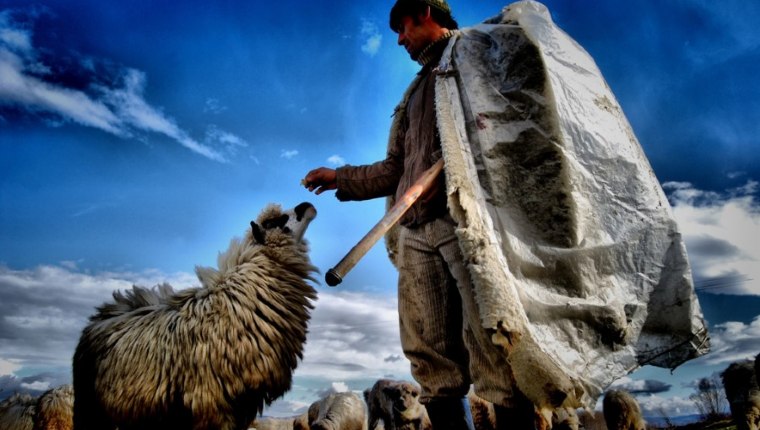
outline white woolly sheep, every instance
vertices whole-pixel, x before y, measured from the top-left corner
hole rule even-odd
[[[339,393],[334,393],[311,404],[308,413],[308,422],[311,430],[367,430],[367,416],[364,403],[360,397],[356,394],[351,392],[343,392]]]
[[[66,384],[49,390],[42,394],[37,401],[34,419],[34,430],[71,430],[73,427],[73,414],[74,394],[72,385]]]
[[[257,418],[251,426],[251,429],[260,430],[309,430],[307,412],[295,417],[267,417]]]
[[[416,385],[406,381],[397,381],[386,379],[379,379],[371,389],[364,390],[364,395],[368,408],[369,430],[375,430],[380,421],[386,430],[416,430],[432,428],[425,408],[419,401],[420,389]]]
[[[566,408],[562,407],[554,410],[552,416],[552,430],[579,430],[580,426],[580,420],[576,410],[572,408]]]
[[[17,393],[6,399],[0,402],[0,429],[5,430],[33,430],[34,420],[34,416],[37,399],[27,394],[21,394]]]
[[[733,420],[737,426],[737,430],[757,430],[760,423],[760,393],[755,372],[754,361],[749,359],[738,362],[731,363],[721,374],[722,381],[724,386],[726,397],[729,403]]]
[[[590,409],[582,409],[578,414],[580,424],[580,428],[587,430],[607,430],[604,417],[603,412]]]
[[[608,430],[646,430],[646,424],[642,416],[640,406],[633,396],[626,391],[622,390],[611,390],[605,393],[603,404],[603,411],[604,417]]]
[[[292,210],[283,212],[277,204],[266,207],[242,239],[233,239],[227,251],[218,257],[218,268],[196,267],[201,286],[175,292],[167,284],[150,289],[135,286],[131,291],[114,293],[114,302],[102,305],[84,329],[74,356],[74,429],[186,428],[201,429],[246,429],[262,409],[290,389],[293,371],[302,355],[315,290],[309,282],[316,268],[310,264],[303,235],[317,211],[308,203],[302,203]]]

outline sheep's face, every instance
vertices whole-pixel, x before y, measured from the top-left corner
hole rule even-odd
[[[406,382],[401,384],[395,384],[384,388],[383,390],[386,397],[391,403],[392,409],[395,415],[403,421],[411,421],[419,418],[423,412],[422,406],[419,402],[419,389],[413,385]]]
[[[271,205],[262,212],[256,221],[251,222],[253,241],[264,244],[273,239],[284,236],[291,236],[299,244],[302,240],[305,232],[310,223],[316,216],[317,212],[313,205],[307,202],[303,202],[292,209],[283,211],[278,205]]]

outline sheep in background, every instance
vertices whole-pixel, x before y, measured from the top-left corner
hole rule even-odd
[[[554,410],[552,414],[552,430],[579,430],[580,426],[580,419],[575,409],[562,407]]]
[[[300,415],[295,417],[293,421],[293,429],[296,430],[309,430],[310,428],[308,418],[308,411]]]
[[[267,417],[257,418],[251,426],[250,429],[261,430],[309,430],[307,412],[294,417]]]
[[[151,289],[136,287],[124,294],[114,293],[114,302],[102,305],[84,330],[74,356],[74,421],[76,429],[191,428],[246,429],[263,407],[284,394],[291,387],[293,371],[302,355],[315,290],[309,283],[316,268],[310,264],[303,234],[317,212],[310,203],[302,203],[292,210],[283,212],[277,204],[266,207],[242,239],[234,239],[226,252],[218,256],[218,268],[195,268],[202,286],[175,292],[167,285]]]
[[[748,400],[745,411],[745,414],[747,425],[748,430],[760,430],[760,393],[756,393],[752,394]]]
[[[371,389],[364,390],[364,396],[368,408],[369,430],[375,430],[381,421],[385,430],[418,430],[423,429],[428,430],[432,428],[426,410],[419,400],[420,389],[416,385],[406,381],[397,381],[386,379],[379,379]]]
[[[37,399],[27,394],[21,394],[17,393],[1,402],[0,403],[0,429],[5,430],[33,430],[35,409],[36,407]]]
[[[610,390],[605,395],[603,402],[603,411],[604,417],[608,430],[646,430],[646,423],[643,419],[639,405],[632,395],[623,390]]]
[[[585,430],[607,430],[604,417],[603,412],[589,409],[582,409],[578,415],[580,424],[580,428],[582,428]]]
[[[351,392],[340,392],[331,394],[311,404],[308,411],[308,422],[311,430],[367,430],[367,417],[364,403],[360,397],[356,394]]]
[[[73,427],[73,412],[74,394],[72,385],[67,384],[47,391],[41,395],[37,401],[34,419],[34,430],[71,430]]]
[[[721,373],[721,376],[725,391],[730,407],[732,417],[737,426],[737,430],[757,430],[760,423],[760,391],[755,373],[755,363],[750,359],[732,363]]]

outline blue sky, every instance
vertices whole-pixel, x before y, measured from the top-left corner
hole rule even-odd
[[[76,0],[54,1],[0,0],[0,315],[0,398],[17,389],[38,390],[70,380],[70,358],[86,318],[114,289],[169,281],[180,287],[194,285],[194,265],[212,265],[233,236],[239,236],[268,201],[292,205],[308,199],[320,212],[306,236],[312,244],[312,260],[325,273],[382,217],[383,201],[339,204],[331,195],[313,196],[299,186],[300,179],[313,167],[368,163],[383,156],[392,109],[418,68],[397,45],[386,23],[391,1],[184,1],[180,2]],[[621,104],[672,203],[687,243],[702,304],[712,329],[714,352],[675,371],[644,368],[619,382],[640,391],[645,410],[663,405],[672,416],[688,413],[694,379],[725,369],[730,361],[760,353],[760,244],[760,207],[758,203],[760,112],[760,35],[760,3],[744,1],[638,1],[546,1],[555,21],[591,53]],[[395,309],[395,273],[379,243],[338,288],[321,287],[304,361],[297,371],[294,390],[270,411],[277,414],[299,409],[326,389],[364,389],[384,374],[408,379],[408,366],[398,346]],[[449,1],[461,26],[472,25],[499,12],[501,1]]]

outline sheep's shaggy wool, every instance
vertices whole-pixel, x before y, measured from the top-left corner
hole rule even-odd
[[[311,430],[367,430],[367,416],[364,403],[358,395],[352,392],[342,392],[340,393],[333,393],[311,404],[308,411],[308,422]]]
[[[640,407],[637,401],[628,392],[621,390],[610,390],[605,395],[603,402],[603,411],[604,417],[608,430],[646,430],[646,424],[642,416]]]
[[[131,291],[114,293],[114,302],[102,305],[84,330],[74,356],[75,429],[136,428],[245,429],[262,409],[290,389],[293,371],[302,355],[315,290],[309,282],[316,268],[309,263],[307,244],[301,240],[308,223],[317,215],[312,204],[304,203],[287,212],[276,205],[266,207],[242,239],[232,239],[228,250],[218,256],[218,268],[196,267],[201,286],[175,292],[168,284],[148,289],[135,286]]]
[[[74,394],[72,385],[67,384],[49,390],[42,394],[37,401],[34,422],[34,430],[71,430],[73,427],[73,412]]]
[[[752,360],[744,360],[737,362],[731,363],[721,374],[722,381],[730,408],[732,417],[737,426],[737,430],[757,430],[760,425],[760,388],[758,385],[755,373],[755,367]]]
[[[19,394],[17,393],[0,403],[0,429],[7,430],[33,430],[34,416],[37,399],[27,394]]]
[[[291,417],[267,417],[257,418],[252,425],[250,429],[261,430],[310,430],[308,419],[308,411],[297,416]]]

